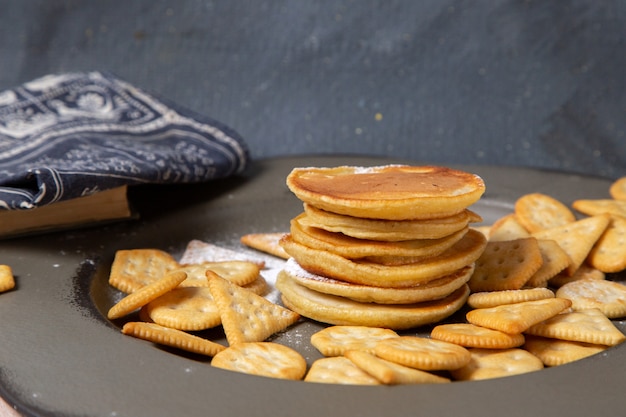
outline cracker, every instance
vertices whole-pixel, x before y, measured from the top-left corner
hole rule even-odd
[[[565,270],[567,274],[572,275],[584,262],[595,243],[605,231],[610,221],[610,217],[607,213],[585,218],[565,225],[543,230],[532,234],[538,239],[548,239],[555,240],[570,257],[571,262]]]
[[[527,230],[532,233],[560,226],[563,226],[576,220],[574,213],[564,204],[558,200],[548,195],[540,193],[531,193],[522,196],[516,200],[515,207],[515,214],[518,221]]]
[[[294,380],[299,380],[303,378],[307,369],[307,365],[303,356],[295,350],[289,347],[279,344],[271,342],[249,342],[230,346],[216,354],[211,361],[212,366],[223,369],[253,375],[283,379]]]
[[[606,279],[606,274],[598,269],[592,267],[585,264],[582,264],[571,276],[564,272],[562,272],[551,278],[548,282],[549,286],[557,288],[560,287],[570,282],[571,282],[583,279],[589,279],[602,280]]]
[[[176,287],[186,278],[186,274],[182,271],[173,271],[166,274],[162,277],[146,285],[127,295],[111,307],[107,313],[107,317],[112,320],[122,317],[138,309],[171,290]]]
[[[269,301],[263,297],[236,285],[216,274],[212,274],[209,278],[209,287],[219,309],[222,325],[230,346],[245,342],[259,342],[264,341],[270,336],[285,329],[299,320],[300,314]]]
[[[253,282],[243,285],[242,287],[256,294],[261,296],[265,296],[268,292],[269,288],[270,288],[267,282],[263,276],[259,275]]]
[[[528,336],[526,342],[525,349],[537,357],[548,367],[564,365],[602,352],[606,350],[608,346],[597,345],[581,342],[546,338],[534,336]]]
[[[163,326],[174,328],[187,331],[196,331],[203,330],[218,326],[221,322],[219,311],[209,289],[205,287],[179,287],[171,290],[150,302],[146,306],[146,312],[152,321]]]
[[[608,280],[592,280],[587,279],[571,282],[564,285],[557,289],[555,296],[571,300],[573,310],[582,310],[592,308],[597,308],[604,313],[610,319],[626,317],[626,286],[620,283]]]
[[[545,299],[537,300],[497,306],[496,307],[476,309],[469,311],[466,315],[467,321],[478,326],[490,328],[511,334],[523,332],[533,325],[543,321],[553,316],[570,307],[572,303],[571,301],[563,298],[547,298]]]
[[[304,381],[318,383],[340,384],[353,385],[382,385],[377,379],[355,365],[352,361],[345,357],[341,356],[336,357],[322,358],[314,361],[304,379]]]
[[[581,199],[573,202],[572,207],[578,211],[589,216],[594,216],[602,214],[608,214],[626,217],[626,201],[622,200],[608,199]]]
[[[532,237],[507,241],[488,241],[484,251],[475,264],[475,270],[468,283],[472,292],[507,290],[519,289],[523,287],[533,274],[537,272],[542,264],[542,256],[536,239]]]
[[[511,213],[500,218],[494,222],[489,230],[488,237],[489,241],[500,241],[513,240],[530,237],[530,233],[517,219],[515,213]]]
[[[595,243],[588,256],[587,261],[590,265],[603,272],[608,273],[615,273],[626,269],[626,218],[619,216],[611,216],[611,221],[605,231]]]
[[[470,359],[470,353],[466,348],[452,343],[423,337],[411,336],[401,336],[401,337],[385,339],[376,344],[375,351],[376,356],[402,365],[417,369],[428,371],[457,369],[467,364]]]
[[[212,357],[227,347],[219,344],[203,338],[185,332],[180,330],[170,328],[153,323],[139,322],[127,322],[122,329],[122,333],[128,335],[158,344],[172,347],[186,351]]]
[[[547,288],[524,288],[526,289],[483,292],[473,293],[468,298],[467,304],[473,308],[488,308],[506,304],[510,304],[549,298],[553,298],[555,295],[553,291]]]
[[[349,350],[360,350],[373,353],[375,345],[378,341],[393,337],[398,337],[397,333],[391,329],[362,326],[330,326],[313,334],[310,339],[312,345],[320,351],[324,356],[340,356]]]
[[[500,350],[475,348],[470,350],[471,358],[467,365],[451,372],[452,377],[456,380],[464,381],[475,380],[483,380],[521,374],[540,370],[544,368],[543,362],[537,357],[531,353],[521,348],[504,349]]]
[[[518,347],[524,344],[524,337],[521,333],[511,334],[505,333],[500,331],[478,326],[468,323],[448,323],[435,326],[431,332],[431,338],[460,345],[469,348],[478,348],[501,349]]]
[[[8,291],[15,287],[15,281],[13,273],[11,267],[7,265],[2,264],[0,267],[0,293]]]
[[[626,176],[617,179],[610,185],[609,190],[611,197],[616,200],[626,200]]]
[[[162,277],[167,273],[175,269],[180,267],[177,261],[167,252],[157,249],[129,249],[116,251],[114,259],[111,268],[109,279],[109,284],[121,291],[125,293],[131,293],[144,286],[149,284]]]
[[[565,252],[557,242],[553,240],[543,239],[538,239],[538,243],[542,258],[542,265],[536,273],[527,281],[526,286],[531,287],[546,287],[549,280],[567,268],[571,262],[569,255]]]
[[[241,236],[240,241],[243,244],[249,247],[268,254],[284,259],[288,259],[289,256],[280,245],[279,241],[285,233],[283,232],[279,232],[275,233],[254,233]]]
[[[358,367],[374,377],[382,383],[388,385],[405,384],[442,383],[447,383],[451,380],[448,378],[398,364],[378,357],[373,354],[363,351],[347,351],[344,355]]]
[[[547,320],[532,326],[526,330],[527,334],[552,338],[557,339],[589,343],[599,345],[613,346],[622,343],[626,338],[618,328],[598,309],[589,309],[559,314]]]

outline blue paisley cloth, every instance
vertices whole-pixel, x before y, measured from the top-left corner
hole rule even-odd
[[[229,127],[150,94],[110,74],[101,72],[87,72],[48,75],[0,93],[0,210],[28,209],[82,196],[124,185],[194,183],[228,177],[243,172],[249,161],[248,149],[242,137]]]

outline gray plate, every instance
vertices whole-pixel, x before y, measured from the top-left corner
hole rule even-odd
[[[188,241],[195,238],[237,249],[241,233],[286,231],[290,219],[301,211],[301,204],[284,186],[286,174],[295,166],[374,165],[400,161],[360,157],[284,157],[257,162],[246,178],[235,178],[211,184],[170,187],[147,187],[134,190],[132,197],[143,216],[140,221],[0,242],[0,262],[13,266],[18,288],[0,296],[0,394],[25,415],[60,416],[204,416],[208,415],[273,416],[367,416],[396,415],[514,416],[541,415],[597,416],[622,414],[626,406],[622,388],[626,385],[626,345],[612,348],[605,353],[575,363],[524,375],[480,382],[458,382],[442,385],[379,387],[343,386],[286,381],[250,376],[211,368],[209,360],[163,348],[120,334],[120,322],[110,323],[103,314],[119,295],[107,286],[107,273],[116,249],[158,247],[180,257]],[[514,199],[527,192],[545,192],[567,203],[578,198],[607,198],[609,180],[518,168],[456,166],[483,176],[488,188],[482,200],[473,207],[488,223],[511,211]],[[320,326],[306,320],[276,339],[300,350],[310,363],[319,355],[308,343],[308,336]],[[219,340],[224,337],[218,331],[208,335]],[[625,323],[615,322],[622,330]]]

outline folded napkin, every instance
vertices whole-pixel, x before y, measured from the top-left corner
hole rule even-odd
[[[250,157],[244,141],[233,129],[150,94],[110,74],[99,72],[48,75],[0,93],[0,209],[27,209],[65,200],[124,185],[152,183],[156,184],[201,182],[231,176],[244,170]]]

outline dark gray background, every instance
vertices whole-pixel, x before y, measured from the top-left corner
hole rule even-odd
[[[84,70],[105,70],[189,108],[230,125],[245,137],[254,158],[291,154],[350,153],[408,158],[421,162],[520,165],[615,177],[626,175],[626,2],[617,0],[524,1],[520,0],[480,1],[431,0],[417,1],[259,1],[123,0],[103,1],[71,0],[0,0],[0,90],[49,73]]]

